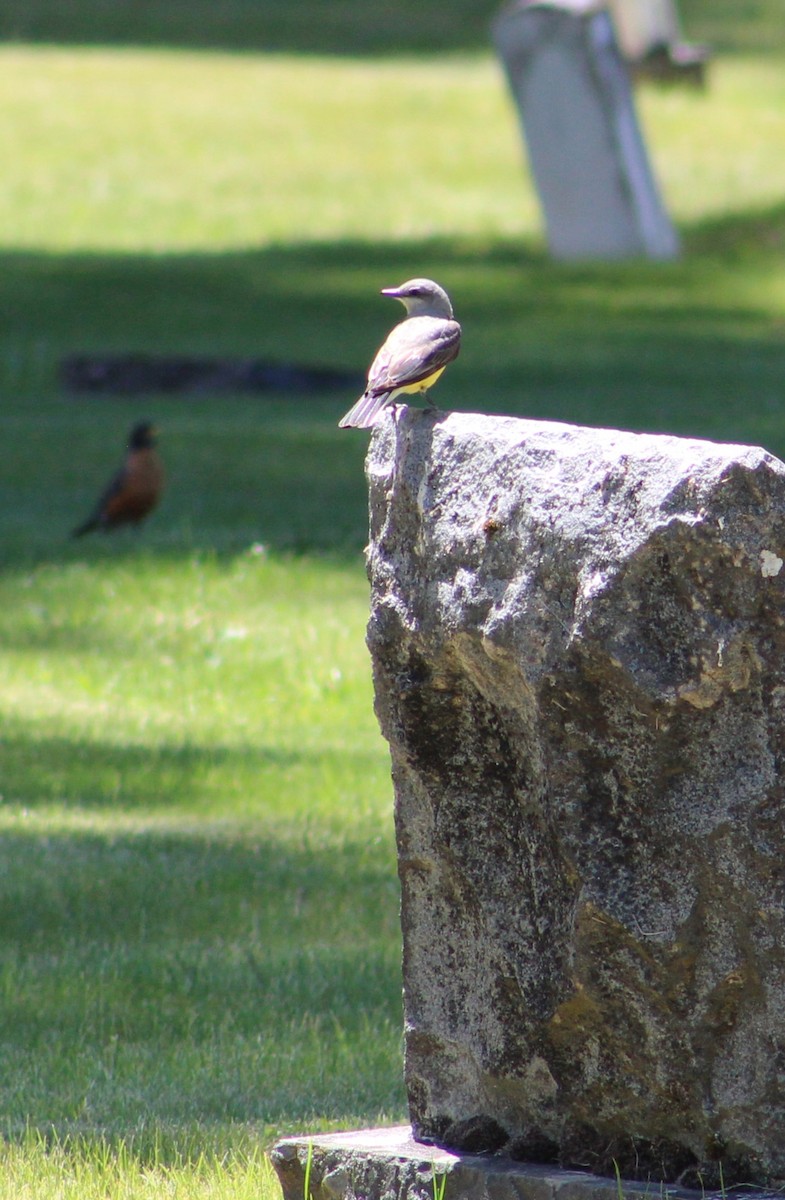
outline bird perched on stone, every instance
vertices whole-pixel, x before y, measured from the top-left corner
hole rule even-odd
[[[156,506],[161,496],[164,479],[163,469],[156,448],[156,430],[150,422],[145,421],[134,425],[130,432],[125,460],[100,497],[92,513],[85,522],[73,530],[71,537],[79,537],[95,530],[108,531],[125,524],[138,525]]]
[[[363,395],[339,423],[340,428],[369,428],[375,423],[381,410],[403,394],[424,393],[434,384],[446,367],[459,353],[462,328],[454,318],[451,302],[443,288],[430,279],[414,278],[397,287],[382,289],[381,294],[399,299],[406,309],[407,317],[393,328],[375,357],[369,371],[366,389]]]

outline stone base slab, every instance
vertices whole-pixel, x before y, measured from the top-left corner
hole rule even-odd
[[[456,1153],[414,1141],[409,1126],[285,1138],[276,1144],[270,1156],[282,1188],[284,1200],[305,1200],[305,1176],[310,1152],[309,1200],[430,1200],[442,1196],[447,1200],[618,1200],[626,1200],[717,1200],[720,1193],[700,1192],[654,1182],[636,1183],[604,1178],[585,1172],[522,1163],[497,1155],[490,1157]],[[756,1192],[756,1200],[765,1200],[766,1192]]]

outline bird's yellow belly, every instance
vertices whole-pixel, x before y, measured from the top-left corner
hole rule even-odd
[[[428,377],[410,385],[400,386],[397,390],[398,392],[413,393],[420,393],[426,391],[436,382],[443,372],[446,367],[441,367]]]

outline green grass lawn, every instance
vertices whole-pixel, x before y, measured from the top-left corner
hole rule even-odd
[[[0,46],[0,439],[0,998],[0,1193],[29,1200],[275,1196],[263,1150],[276,1133],[406,1119],[401,1072],[400,939],[387,753],[375,724],[365,630],[363,436],[336,430],[355,394],[110,398],[68,396],[57,382],[60,358],[78,351],[237,354],[362,371],[399,310],[376,293],[413,273],[433,274],[449,288],[464,328],[464,349],[433,396],[442,405],[762,443],[785,456],[785,159],[785,53],[774,46],[775,6],[752,4],[734,44],[733,5],[684,0],[687,31],[744,52],[717,57],[707,93],[643,90],[639,102],[661,182],[685,243],[677,263],[557,267],[547,261],[513,114],[496,66],[478,46],[488,12],[466,4],[466,22],[445,28],[442,5],[383,6],[395,58],[379,44],[380,6],[343,4],[295,6],[226,0],[202,28],[184,3],[132,7],[96,0],[73,6],[13,0],[0,16],[0,34],[31,38]],[[118,458],[128,425],[142,416],[158,422],[169,483],[162,506],[140,534],[69,541]],[[196,52],[197,29],[223,46],[246,54]]]

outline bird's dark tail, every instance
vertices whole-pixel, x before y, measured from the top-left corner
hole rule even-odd
[[[390,400],[391,392],[386,390],[381,392],[366,392],[356,403],[342,419],[339,423],[339,428],[369,428],[375,424],[380,412]]]
[[[71,538],[78,538],[98,528],[99,524],[99,520],[95,517],[91,517],[81,525],[74,529],[71,534]]]

